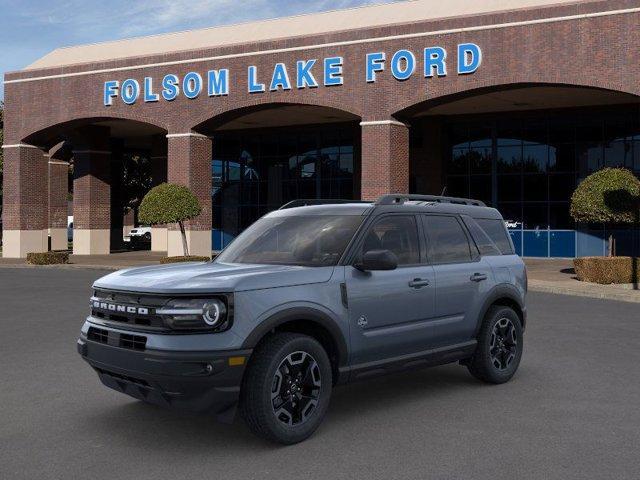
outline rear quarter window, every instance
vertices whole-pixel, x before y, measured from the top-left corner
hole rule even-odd
[[[514,253],[513,247],[508,235],[504,221],[500,219],[479,219],[474,219],[477,223],[494,243],[503,255],[509,255]]]

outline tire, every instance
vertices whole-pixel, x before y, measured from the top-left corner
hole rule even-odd
[[[332,368],[327,354],[319,342],[309,336],[292,333],[276,333],[257,347],[247,368],[242,385],[240,403],[240,412],[252,432],[266,440],[287,445],[301,442],[313,434],[322,421],[329,405],[332,388]]]
[[[501,384],[510,380],[517,370],[523,353],[523,333],[520,319],[513,309],[503,306],[492,306],[484,317],[477,339],[478,343],[476,350],[467,365],[468,370],[475,378],[488,383]]]

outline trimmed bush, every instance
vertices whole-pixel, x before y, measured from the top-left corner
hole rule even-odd
[[[590,175],[578,185],[571,198],[571,215],[576,222],[599,223],[635,223],[637,214],[638,204],[640,197],[640,182],[631,171],[623,168],[605,168]]]
[[[197,198],[189,188],[181,185],[164,183],[155,187],[148,192],[143,199],[140,205],[138,218],[142,223],[152,225],[178,223],[181,232],[185,256],[189,256],[188,247],[184,226],[184,222],[196,217],[202,212],[202,208],[199,203]]]
[[[175,256],[171,257],[164,257],[160,259],[160,264],[166,264],[184,262],[199,262],[208,261],[212,258],[204,256]]]
[[[27,256],[27,263],[33,265],[44,265],[63,264],[67,264],[69,259],[69,253],[60,251],[48,251],[50,252],[28,253]]]
[[[640,279],[640,259],[629,257],[582,257],[574,259],[574,267],[579,280],[601,284],[609,284],[632,283]],[[635,265],[636,272],[634,277],[633,269]]]

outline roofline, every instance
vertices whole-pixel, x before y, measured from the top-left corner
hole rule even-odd
[[[4,84],[8,84],[78,76],[82,76],[157,67],[206,62],[232,58],[237,58],[325,48],[330,47],[369,43],[375,41],[381,42],[409,38],[416,38],[506,28],[521,26],[577,20],[640,12],[640,7],[613,10],[606,10],[554,17],[547,17],[494,24],[486,24],[469,27],[461,27],[449,29],[376,37],[363,38],[333,42],[303,45],[291,47],[260,50],[186,59],[174,60],[152,63],[142,63],[131,65],[91,70],[83,70],[65,73],[37,76],[27,76],[3,81]],[[77,67],[105,63],[96,61],[44,67],[35,69],[5,72],[5,76],[36,73],[42,71],[61,69],[72,66]],[[116,58],[110,61],[128,60],[127,59],[156,57],[158,55],[142,55],[124,58]],[[169,53],[178,54],[198,50],[183,50]],[[339,34],[353,30],[329,32],[333,34]],[[243,44],[224,45],[225,49]],[[366,28],[359,28],[352,31],[368,30]],[[388,26],[406,25],[402,23]],[[314,35],[312,37],[322,36],[322,34]],[[276,40],[286,40],[287,38],[281,38]],[[301,38],[297,36],[288,38]]]
[[[278,20],[283,20],[307,17],[321,14],[355,10],[377,6],[382,6],[397,3],[408,3],[417,1],[419,0],[389,0],[383,2],[353,6],[344,8],[334,8],[327,10],[322,10],[283,16],[277,16],[253,20],[250,20],[233,23],[213,25],[208,27],[196,28],[144,35],[120,38],[109,40],[57,47],[50,52],[88,46],[97,46],[124,41],[147,39],[177,35],[194,32],[199,32],[222,28],[227,28],[266,23]],[[190,51],[190,49],[178,51],[171,53],[177,53]],[[29,70],[29,65],[23,69],[17,71],[22,71]],[[280,39],[294,38],[296,37],[283,37]],[[581,0],[576,0],[577,4]],[[246,43],[241,43],[236,45],[241,45]],[[553,6],[558,4],[548,5]]]
[[[342,29],[313,32],[308,35],[295,35],[243,41],[218,45],[202,46],[173,50],[165,52],[152,52],[120,56],[107,59],[101,58],[73,61],[62,63],[30,67],[56,52],[85,47],[100,46],[125,42],[158,38],[167,38],[195,32],[204,32],[220,29],[251,25],[258,25],[298,18],[306,18],[318,15],[327,15],[343,12],[389,6],[395,4],[410,4],[421,0],[406,0],[402,2],[386,2],[370,5],[364,5],[342,9],[334,9],[282,17],[274,17],[262,20],[242,22],[234,24],[219,25],[210,27],[149,35],[76,45],[69,45],[55,49],[32,63],[23,69],[5,72],[6,75],[10,75],[73,67],[79,67],[95,64],[102,64],[126,60],[159,57],[170,55],[176,55],[210,49],[238,47],[244,45],[257,44],[309,37],[322,37],[328,35],[336,35],[382,27],[394,27],[415,24],[421,22],[438,22],[450,19],[458,19],[480,17],[511,12],[523,12],[592,4],[601,5],[604,9],[597,12],[611,14],[612,10],[606,10],[607,2],[600,0],[557,0],[537,5],[483,11],[475,13],[464,13],[412,20],[392,22],[387,24],[374,24]],[[138,65],[122,69],[145,68],[146,64]],[[581,17],[586,14],[578,14],[566,17]],[[281,49],[271,49],[270,53],[276,53]],[[470,27],[464,27],[459,30],[464,31]],[[440,34],[448,32],[441,29]],[[10,83],[15,80],[9,80],[4,83]],[[233,57],[239,55],[230,55],[225,57]],[[508,23],[496,24],[499,25],[508,25]],[[154,62],[151,66],[159,66]],[[93,73],[101,73],[104,69]],[[311,45],[302,48],[315,47]]]

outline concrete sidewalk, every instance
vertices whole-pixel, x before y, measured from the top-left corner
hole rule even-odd
[[[529,290],[534,291],[605,299],[640,303],[640,291],[632,284],[603,285],[587,282],[582,282],[577,280],[571,259],[557,259],[525,258],[529,282]]]
[[[524,258],[528,270],[529,290],[534,291],[615,300],[640,303],[640,290],[634,290],[633,285],[602,285],[577,281],[571,259],[556,259]],[[0,267],[27,268],[74,268],[112,270],[157,264],[166,253],[162,252],[138,251],[127,251],[104,255],[80,256],[70,255],[70,264],[39,267],[27,265],[24,259],[0,259]]]

